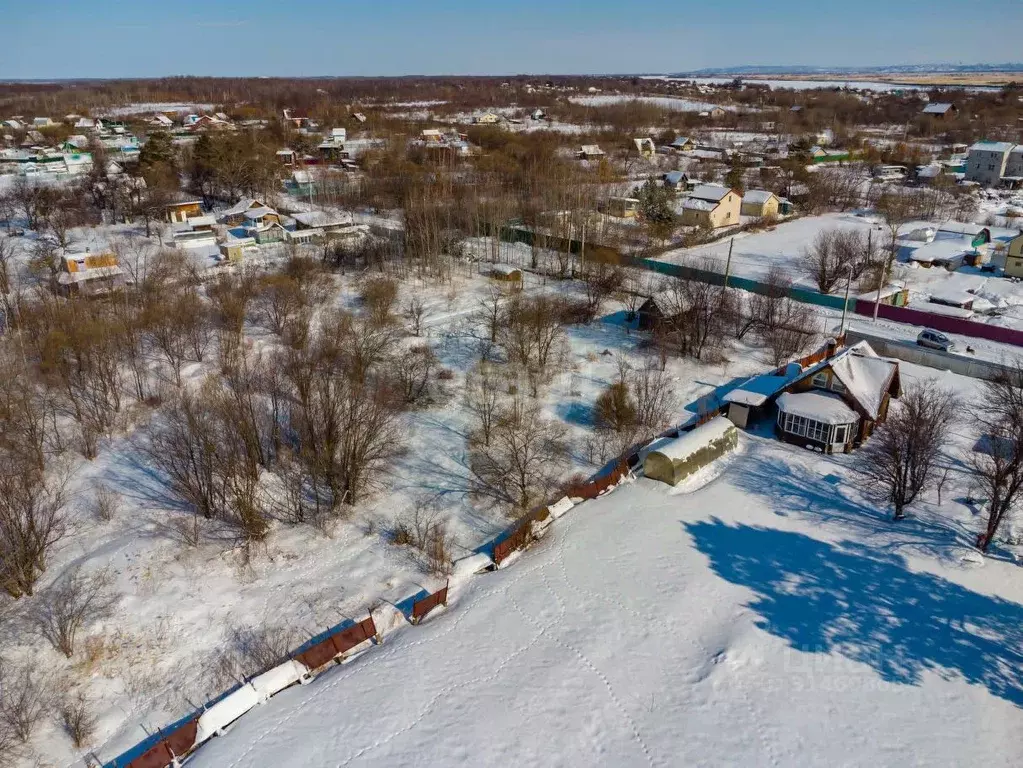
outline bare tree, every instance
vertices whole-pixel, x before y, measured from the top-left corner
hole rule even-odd
[[[985,382],[983,395],[974,406],[975,419],[981,433],[982,450],[977,450],[969,457],[978,488],[986,499],[987,521],[984,532],[978,536],[977,545],[983,551],[987,551],[998,532],[1002,523],[1023,497],[1023,363],[1017,362],[1014,367],[994,380]]]
[[[501,338],[510,359],[528,377],[533,396],[538,394],[540,386],[545,383],[554,364],[559,360],[565,336],[563,317],[565,306],[560,300],[545,296],[526,298],[516,297],[508,302],[505,322],[501,332]]]
[[[485,446],[489,446],[493,428],[500,412],[500,391],[496,373],[492,369],[490,364],[484,362],[480,364],[467,375],[465,393],[465,403],[475,418],[476,426],[476,434]]]
[[[812,308],[785,296],[772,305],[769,322],[763,322],[760,336],[771,355],[771,363],[776,366],[797,356],[807,348],[815,335],[814,328],[815,317]]]
[[[937,385],[933,380],[908,387],[899,402],[891,411],[885,424],[878,429],[861,454],[865,471],[893,506],[895,520],[904,519],[905,510],[934,479],[939,454],[946,442],[955,418],[957,403],[954,393]]]
[[[448,575],[451,571],[451,553],[452,541],[446,523],[441,513],[432,499],[417,498],[411,509],[399,518],[392,533],[392,540],[395,544],[410,547],[420,553],[420,562],[428,571],[437,575]]]
[[[540,501],[552,490],[563,468],[565,458],[564,429],[560,424],[545,417],[539,405],[533,401],[526,404],[520,402],[503,414],[494,425],[488,445],[476,434],[470,436],[470,463],[472,488],[477,495],[505,503],[518,510],[527,510]]]
[[[90,575],[83,574],[79,568],[74,568],[39,596],[33,618],[41,634],[55,649],[70,659],[73,655],[78,634],[83,627],[109,615],[116,599],[110,592],[110,581],[109,574],[102,572]]]
[[[646,439],[661,432],[673,423],[678,404],[674,383],[666,372],[656,367],[645,366],[630,375],[628,381],[630,391],[635,400],[636,408],[636,422],[639,432],[637,439]]]
[[[44,676],[30,662],[16,666],[3,665],[0,669],[0,730],[5,731],[22,744],[28,742],[52,704],[51,692]]]
[[[834,289],[845,270],[839,251],[835,246],[836,230],[822,230],[815,237],[811,244],[803,250],[801,257],[801,263],[804,273],[813,280],[819,291],[824,294],[828,294]]]
[[[15,466],[8,465],[0,474],[0,586],[13,596],[31,595],[39,576],[46,568],[46,558],[54,546],[67,534],[66,510],[68,473],[57,468],[45,474],[40,468],[20,464]]]
[[[376,325],[383,325],[390,322],[392,310],[397,298],[397,283],[391,278],[381,276],[367,279],[364,283],[360,292],[360,297],[366,307],[372,323]]]
[[[406,403],[410,405],[420,402],[429,395],[429,386],[432,375],[438,363],[437,357],[429,345],[421,344],[410,348],[395,356],[391,364],[391,371],[400,388]]]
[[[94,734],[98,723],[98,719],[93,709],[93,704],[83,692],[79,691],[74,693],[67,693],[61,696],[59,706],[60,721],[65,731],[71,739],[75,748],[80,749],[86,746]]]
[[[597,262],[589,261],[582,276],[585,292],[587,311],[588,316],[592,319],[599,315],[605,301],[617,292],[622,287],[623,277],[621,270],[603,262]]]
[[[403,310],[403,316],[408,322],[411,333],[415,336],[420,336],[423,328],[423,320],[425,312],[425,306],[421,297],[417,295],[412,295],[405,304]]]

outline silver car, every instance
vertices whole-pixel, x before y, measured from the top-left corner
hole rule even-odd
[[[925,329],[917,336],[917,344],[928,348],[935,349],[945,352],[952,352],[955,348],[954,342],[946,335],[938,331],[930,329]]]

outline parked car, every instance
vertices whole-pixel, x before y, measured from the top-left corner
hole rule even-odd
[[[955,348],[954,342],[949,337],[942,333],[931,329],[925,329],[917,336],[917,344],[921,346],[946,352],[952,352]]]

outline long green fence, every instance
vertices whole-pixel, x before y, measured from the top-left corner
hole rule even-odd
[[[579,240],[560,237],[545,236],[540,244],[546,248],[576,255],[585,254],[587,259],[641,269],[667,276],[693,280],[713,285],[725,285],[725,274],[690,266],[629,255],[609,246],[591,243],[584,243]],[[790,286],[787,293],[790,298],[800,302],[841,310],[845,304],[844,297],[827,295],[805,288]],[[765,295],[777,292],[777,286],[772,286],[751,278],[736,276],[727,276],[727,286]],[[523,243],[533,246],[537,236],[532,230],[519,226],[506,226],[501,229],[501,240],[513,243]],[[855,312],[856,297],[849,297],[848,311]]]

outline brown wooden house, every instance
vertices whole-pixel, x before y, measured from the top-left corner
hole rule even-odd
[[[902,395],[898,362],[878,357],[868,344],[861,342],[842,350],[806,370],[785,387],[775,400],[777,415],[775,426],[777,435],[784,441],[829,453],[837,451],[847,452],[867,440],[877,425],[886,420],[891,398]]]

